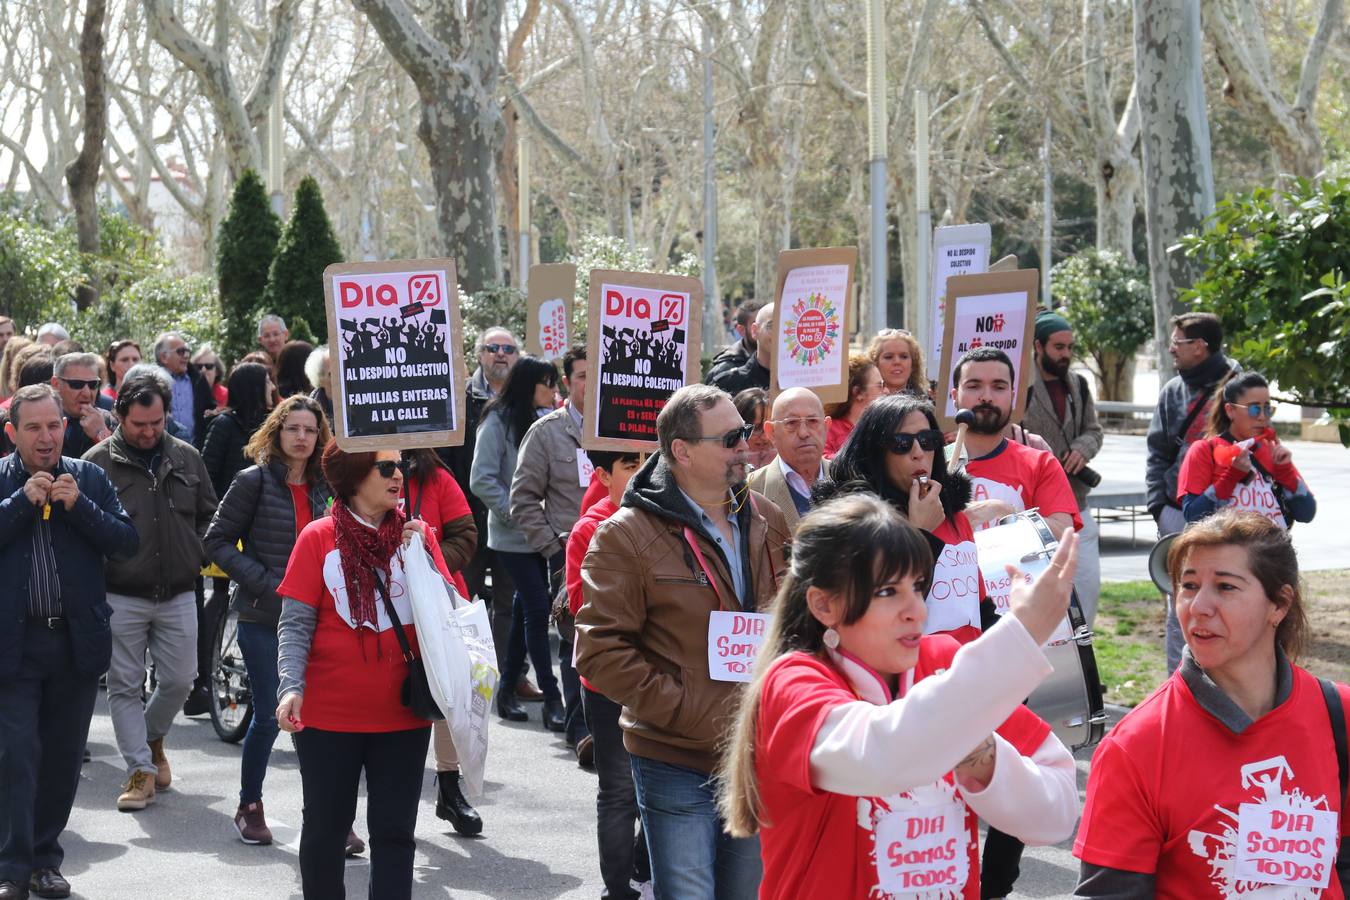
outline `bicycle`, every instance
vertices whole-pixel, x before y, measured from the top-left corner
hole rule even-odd
[[[247,672],[237,638],[238,614],[226,606],[213,628],[211,670],[211,700],[209,712],[213,727],[220,739],[228,743],[238,743],[244,736],[251,722],[253,711],[253,697]]]

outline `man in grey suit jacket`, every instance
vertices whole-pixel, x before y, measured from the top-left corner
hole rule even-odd
[[[825,440],[829,422],[819,397],[806,388],[791,388],[778,395],[772,407],[770,417],[765,423],[765,433],[777,450],[777,457],[751,474],[748,480],[749,486],[774,502],[783,512],[789,527],[794,530],[800,517],[809,509],[811,488],[828,473],[827,464],[823,457]]]

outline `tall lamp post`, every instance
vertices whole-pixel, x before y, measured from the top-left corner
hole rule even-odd
[[[882,0],[868,0],[867,17],[867,87],[869,120],[870,236],[870,314],[867,318],[870,331],[874,333],[885,327],[887,322],[887,292],[888,270],[887,235],[887,135],[885,48],[885,20]]]

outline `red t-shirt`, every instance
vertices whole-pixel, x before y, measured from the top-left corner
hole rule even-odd
[[[297,538],[278,594],[317,608],[318,617],[305,676],[305,691],[301,718],[305,725],[332,732],[388,732],[424,727],[429,724],[400,703],[400,690],[409,670],[378,591],[376,597],[380,631],[376,633],[368,625],[358,629],[352,625],[341,561],[335,547],[335,518],[327,515],[307,525]],[[391,561],[390,597],[414,654],[418,646],[401,560],[407,549],[400,547]],[[436,541],[426,544],[438,571],[450,577]]]
[[[895,810],[956,802],[965,810],[963,827],[958,825],[965,847],[939,845],[934,858],[945,862],[964,852],[969,872],[964,885],[930,885],[922,896],[936,900],[979,900],[979,871],[977,817],[965,805],[950,773],[934,784],[883,798],[861,798],[826,792],[811,786],[809,756],[823,721],[834,708],[859,699],[844,675],[829,663],[811,654],[792,652],[775,661],[764,681],[757,721],[755,764],[765,822],[759,838],[764,871],[759,900],[884,900],[892,896],[879,887],[874,830],[880,818]],[[1019,707],[997,731],[1024,755],[1035,753],[1050,732],[1050,726],[1025,707]],[[949,666],[959,644],[943,635],[923,638],[914,677],[915,682]],[[957,866],[944,867],[939,863],[934,867],[954,874]]]
[[[1240,897],[1343,898],[1333,865],[1337,852],[1336,836],[1350,831],[1339,817],[1341,806],[1337,761],[1327,708],[1316,677],[1295,666],[1291,693],[1285,702],[1237,735],[1199,705],[1179,671],[1116,725],[1099,746],[1092,761],[1084,810],[1073,853],[1092,865],[1155,875],[1158,898]],[[1265,856],[1267,841],[1312,841],[1331,825],[1331,834],[1316,857],[1300,846],[1293,855],[1314,870],[1319,863],[1325,890],[1311,887],[1256,893],[1263,881],[1237,877],[1243,855]],[[1288,827],[1263,832],[1239,826],[1244,804],[1267,804],[1271,811],[1253,814],[1247,821],[1272,825],[1280,808],[1297,814],[1283,817]],[[1338,684],[1343,703],[1350,709],[1350,688]]]
[[[1058,513],[1071,514],[1075,530],[1082,529],[1082,521],[1075,496],[1062,467],[1052,454],[1007,439],[990,455],[968,461],[966,472],[972,479],[972,501],[995,499],[1009,503],[1016,512],[1037,507],[1043,517]],[[993,527],[991,522],[983,527]]]
[[[588,507],[583,500],[581,515],[569,534],[565,558],[565,579],[568,595],[568,606],[574,617],[584,603],[581,572],[582,563],[598,525],[615,513],[619,509],[606,494]],[[589,689],[594,690],[585,678],[581,677],[581,683]]]
[[[935,560],[932,584],[925,599],[928,615],[925,625],[925,634],[941,633],[948,634],[964,645],[981,635],[980,603],[987,596],[978,562],[973,529],[964,512],[957,512],[956,516],[946,519],[931,533],[947,545]]]
[[[222,408],[228,405],[228,390],[223,383],[217,383],[211,386],[212,397],[215,402],[217,408]]]
[[[434,467],[428,477],[405,480],[404,497],[400,499],[400,509],[410,517],[413,510],[418,509],[420,518],[427,524],[433,542],[438,544],[445,524],[472,514],[466,498],[457,482],[449,472],[439,467]],[[467,585],[461,573],[457,571],[448,576],[463,597],[469,597]]]
[[[579,509],[579,515],[583,515],[593,505],[608,496],[608,487],[601,482],[599,477],[593,471],[591,479],[583,496]]]
[[[287,486],[292,496],[296,530],[297,535],[312,521],[313,517],[309,497],[309,486],[305,484],[293,484],[288,482]]]
[[[842,417],[831,418],[826,437],[823,456],[828,459],[833,457],[840,449],[854,428],[854,423]]]
[[[1251,473],[1244,473],[1215,459],[1215,452],[1218,447],[1236,443],[1221,436],[1213,436],[1190,444],[1178,475],[1177,499],[1179,503],[1189,496],[1200,496],[1213,485],[1218,500],[1232,501],[1231,508],[1262,513],[1286,529],[1288,525],[1271,487],[1271,483],[1254,465]],[[1290,492],[1296,491],[1301,476],[1292,462],[1276,467],[1273,458],[1273,444],[1262,439],[1254,445],[1253,456],[1257,464],[1273,477],[1274,481]]]

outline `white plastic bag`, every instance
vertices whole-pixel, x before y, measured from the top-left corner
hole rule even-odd
[[[404,570],[420,651],[432,693],[443,713],[459,758],[460,768],[469,796],[481,796],[487,748],[488,717],[498,676],[488,618],[482,603],[469,603],[432,566],[420,534],[414,534],[404,556]]]

